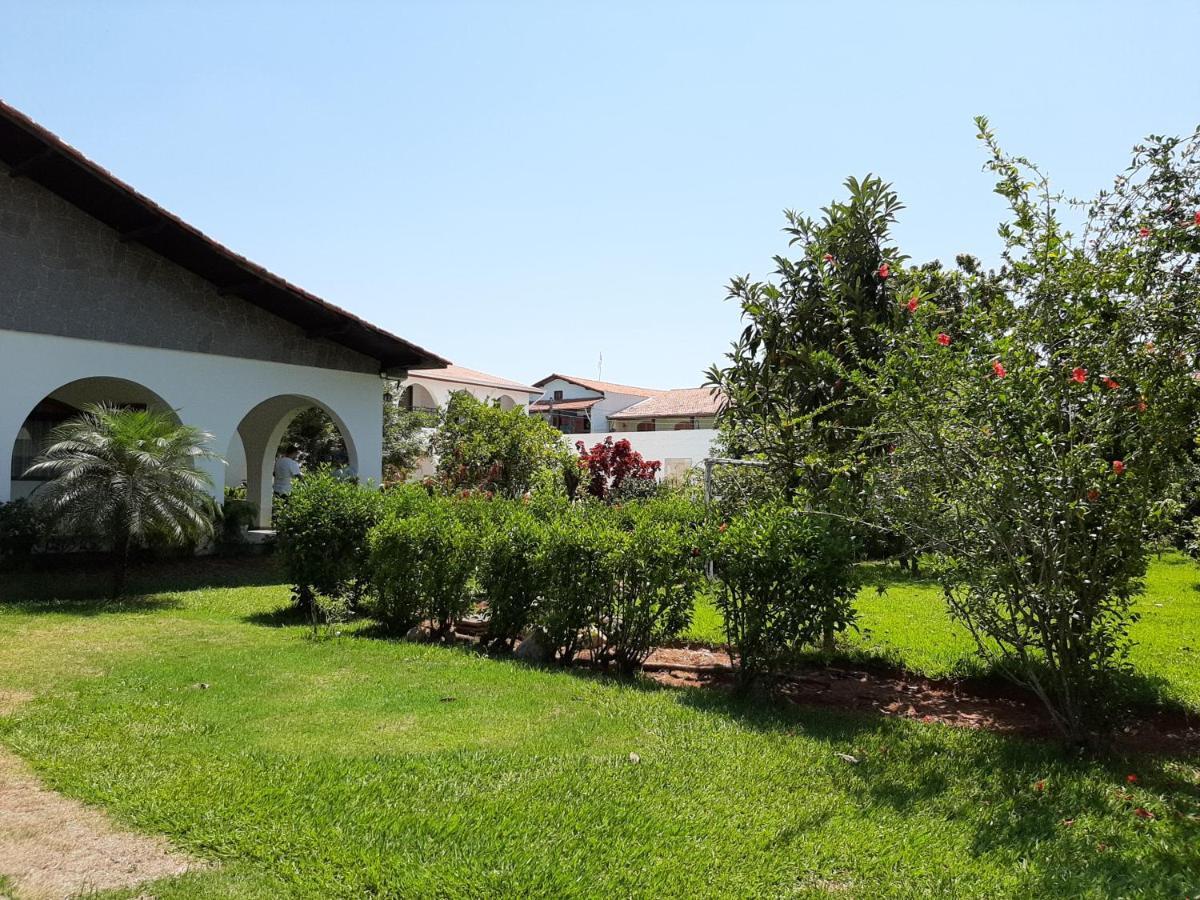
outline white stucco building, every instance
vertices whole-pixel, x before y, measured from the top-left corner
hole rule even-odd
[[[535,383],[543,392],[541,397],[529,407],[531,414],[537,414],[564,433],[565,439],[573,446],[581,440],[589,447],[605,440],[610,434],[615,440],[626,439],[645,459],[661,461],[660,477],[679,477],[698,466],[709,456],[717,435],[715,420],[723,402],[722,396],[707,388],[663,389],[644,388],[555,373]]]
[[[542,389],[455,364],[433,369],[412,369],[399,385],[400,393],[394,400],[404,409],[433,410],[444,407],[453,393],[463,391],[481,400],[494,402],[504,409],[519,407],[527,410],[530,403],[542,394]]]
[[[0,103],[0,501],[32,494],[40,484],[22,477],[52,428],[88,402],[103,401],[172,411],[177,419],[213,434],[212,449],[226,457],[245,460],[248,496],[258,504],[261,525],[270,522],[272,468],[280,438],[294,414],[313,405],[326,411],[341,431],[353,465],[364,480],[380,480],[384,377],[403,378],[412,367],[437,367],[447,361],[310,294],[227,249],[134,190],[11,107]],[[220,498],[227,478],[224,465],[212,464],[213,493]]]

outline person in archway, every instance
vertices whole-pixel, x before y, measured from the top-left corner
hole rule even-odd
[[[291,493],[294,479],[302,475],[302,470],[297,458],[300,450],[294,445],[288,445],[275,462],[273,474],[273,492],[278,500],[285,501]]]

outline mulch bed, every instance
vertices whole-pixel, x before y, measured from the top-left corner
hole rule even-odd
[[[777,693],[795,705],[855,711],[1035,738],[1054,738],[1055,728],[1039,699],[1000,679],[935,680],[899,670],[855,669],[829,665],[810,665],[778,679]],[[1175,756],[1200,755],[1200,716],[1179,710],[1154,710],[1130,715],[1108,740],[1115,751],[1133,751]],[[642,666],[644,675],[667,687],[731,690],[734,681],[731,657],[725,649],[701,646],[659,648],[653,651]],[[474,643],[485,628],[481,617],[459,624],[457,639]],[[594,666],[586,650],[577,659],[577,666]]]
[[[1053,725],[1038,699],[1004,682],[934,680],[900,671],[888,672],[859,670],[830,666],[810,666],[780,678],[778,693],[796,705],[852,710],[954,726],[1041,738],[1055,736]],[[1182,756],[1200,754],[1200,716],[1172,710],[1158,710],[1129,718],[1110,738],[1116,749]],[[731,659],[726,651],[707,648],[664,648],[653,651],[644,667],[645,674],[656,682],[673,687],[729,688],[734,680]]]

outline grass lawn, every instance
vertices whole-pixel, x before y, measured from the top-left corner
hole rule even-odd
[[[1077,759],[1050,746],[935,725],[732,699],[718,692],[673,690],[491,660],[466,651],[378,639],[365,623],[336,638],[315,641],[284,612],[289,592],[262,562],[204,566],[134,578],[136,597],[116,608],[84,599],[91,589],[67,576],[0,582],[8,597],[34,596],[38,602],[0,602],[0,692],[32,697],[0,721],[0,742],[30,761],[51,787],[102,807],[123,824],[169,837],[179,846],[221,866],[155,885],[155,896],[169,897],[388,896],[990,896],[1186,896],[1200,893],[1200,760]],[[944,633],[898,615],[898,591],[865,613],[872,639],[918,649]],[[1195,626],[1194,572],[1178,567],[1194,615],[1154,626],[1155,632]],[[1164,677],[1195,688],[1164,648],[1161,657],[1145,651]],[[919,665],[954,668],[953,654],[927,650]],[[914,584],[915,605],[930,592]]]
[[[932,580],[911,578],[892,567],[869,567],[867,581],[858,597],[859,629],[848,632],[843,639],[844,654],[851,661],[880,661],[932,677],[952,677],[984,674],[983,664],[966,629],[951,619],[939,588]],[[1200,565],[1182,554],[1168,554],[1150,564],[1145,593],[1134,606],[1141,619],[1133,626],[1131,659],[1141,676],[1130,680],[1128,689],[1132,697],[1145,701],[1164,700],[1200,709]],[[717,643],[724,641],[721,615],[709,599],[698,605],[688,639]]]

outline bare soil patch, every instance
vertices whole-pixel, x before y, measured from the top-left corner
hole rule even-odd
[[[806,668],[781,678],[778,692],[795,704],[865,711],[933,723],[1035,737],[1054,735],[1053,725],[1038,699],[1007,684],[928,679],[903,672],[885,673],[828,666]],[[1130,718],[1113,736],[1114,748],[1170,755],[1200,755],[1200,715],[1164,710]],[[726,651],[706,648],[664,648],[653,651],[643,667],[647,676],[662,684],[677,687],[730,687],[733,679],[732,661]]]
[[[18,757],[0,749],[0,875],[7,876],[19,897],[40,900],[74,897],[95,891],[128,888],[149,881],[201,868],[205,865],[173,849],[165,840],[120,829],[100,811],[46,789]]]

